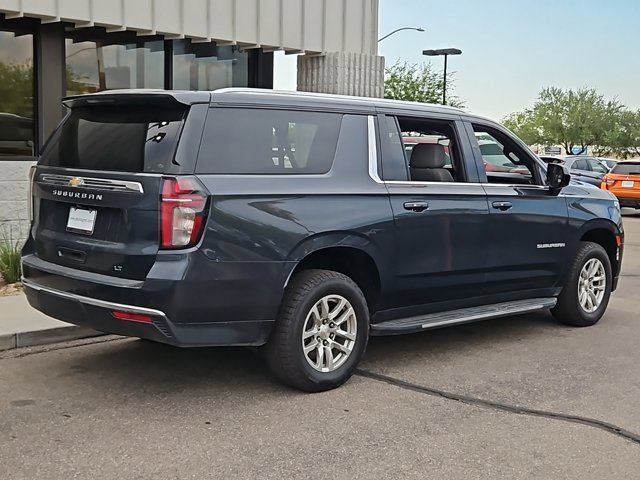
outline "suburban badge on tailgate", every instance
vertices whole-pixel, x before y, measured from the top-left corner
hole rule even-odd
[[[82,199],[101,201],[103,200],[103,195],[101,194],[74,192],[54,189],[52,192],[53,197],[54,196],[80,199]]]

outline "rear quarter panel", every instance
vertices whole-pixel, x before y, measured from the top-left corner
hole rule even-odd
[[[240,288],[228,291],[227,305],[244,303],[256,296],[260,297],[267,316],[275,317],[286,282],[298,262],[311,252],[327,247],[348,246],[362,249],[375,260],[379,270],[383,291],[392,271],[394,234],[392,213],[385,185],[374,183],[368,175],[367,128],[367,117],[363,115],[345,115],[336,151],[336,157],[330,172],[322,175],[201,175],[197,176],[211,193],[210,211],[201,248],[209,263],[211,272],[219,271],[223,263],[236,269],[242,264],[246,267],[245,274],[250,275]]]

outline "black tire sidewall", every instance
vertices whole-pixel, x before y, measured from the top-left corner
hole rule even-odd
[[[345,382],[352,374],[363,355],[367,347],[369,328],[369,317],[367,305],[363,295],[357,286],[348,281],[335,278],[324,282],[309,291],[294,308],[293,319],[295,323],[292,329],[292,333],[286,344],[291,351],[296,367],[304,377],[308,379],[311,385],[316,385],[321,390],[337,386]],[[302,333],[307,315],[316,302],[327,295],[341,295],[349,301],[355,312],[357,324],[357,333],[354,348],[346,361],[337,369],[331,372],[320,372],[316,370],[307,362],[302,347]]]

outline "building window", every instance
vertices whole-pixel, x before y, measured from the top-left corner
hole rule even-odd
[[[35,155],[34,140],[35,136],[34,117],[34,95],[33,34],[21,34],[5,31],[0,31],[0,156],[31,156]]]
[[[228,87],[248,87],[248,53],[239,51],[235,46],[223,46],[217,47],[209,43],[192,43],[188,40],[176,40],[173,46],[174,53],[173,60],[173,88],[187,90],[203,90],[208,91]]]
[[[65,47],[66,55],[66,73],[67,95],[73,95],[91,93],[107,90],[137,88],[149,88],[164,89],[164,42],[160,40],[146,41],[138,39],[133,41],[123,41],[115,36],[106,35],[101,39],[91,39],[67,38]]]

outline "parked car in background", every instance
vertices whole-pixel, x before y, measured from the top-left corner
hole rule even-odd
[[[619,160],[609,158],[597,157],[598,160],[609,168],[609,170],[613,169],[619,162]]]
[[[539,157],[546,163],[559,163],[564,165],[570,170],[571,174],[574,179],[600,187],[603,176],[609,172],[609,167],[597,158],[583,155],[573,156],[546,156],[544,155]]]
[[[529,171],[524,167],[516,164],[505,154],[503,146],[494,141],[490,140],[478,139],[478,143],[483,160],[483,164],[486,172],[516,173],[526,175]]]
[[[602,180],[601,189],[609,191],[617,197],[622,207],[628,207],[640,209],[640,161],[626,161],[622,162],[618,162],[613,168]]]

